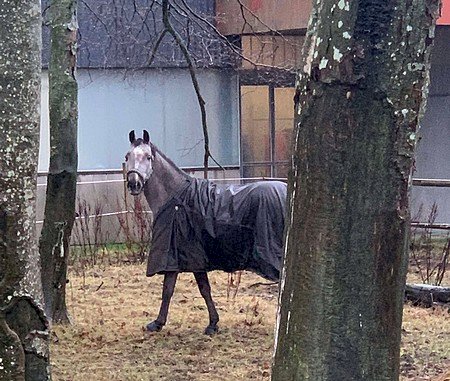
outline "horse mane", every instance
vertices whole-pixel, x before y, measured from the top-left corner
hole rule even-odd
[[[149,141],[148,145],[151,147],[152,152],[157,153],[172,167],[178,172],[184,176],[188,178],[192,177],[179,167],[168,157],[153,143]],[[143,144],[147,144],[143,139],[141,138],[137,138],[137,139],[133,141],[132,145],[133,147],[137,147]]]
[[[191,178],[191,176],[189,175],[183,170],[179,167],[168,157],[154,144],[151,142],[149,142],[150,148],[151,146],[152,151],[157,153],[171,166],[175,169],[181,174],[188,178]],[[142,142],[138,144],[144,143],[143,142],[143,139],[138,139],[136,140],[141,140]]]

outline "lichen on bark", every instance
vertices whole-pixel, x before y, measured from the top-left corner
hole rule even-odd
[[[36,181],[39,139],[41,60],[41,19],[40,2],[35,0],[25,0],[20,2],[4,2],[0,8],[0,35],[8,37],[0,40],[0,123],[0,296],[0,380],[50,380],[48,365],[48,325],[43,313],[39,258],[35,236],[35,211]],[[24,314],[19,312],[19,306],[26,306],[34,313]],[[38,330],[40,334],[41,340],[29,340]]]

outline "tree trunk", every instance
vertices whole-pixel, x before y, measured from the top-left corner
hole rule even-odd
[[[4,2],[0,8],[0,34],[2,38],[0,45],[0,242],[0,381],[37,380],[49,380],[48,331],[48,324],[42,308],[42,293],[38,250],[35,235],[35,212],[36,184],[39,138],[41,63],[41,21],[40,0],[22,0],[24,1]]]
[[[425,284],[407,284],[405,290],[405,299],[412,302],[414,305],[418,305],[426,307],[432,307],[434,303],[450,303],[450,287],[446,287],[436,286]]]
[[[47,187],[44,223],[40,239],[40,250],[42,261],[42,279],[46,314],[55,323],[70,323],[65,300],[68,257],[71,231],[74,223],[77,173],[77,84],[75,76],[76,67],[77,19],[76,13],[77,5],[77,0],[51,1],[50,11],[51,25],[51,55],[49,71],[50,141],[50,165],[47,180]]]
[[[314,7],[304,47],[304,68],[299,73],[296,86],[296,113],[292,170],[289,177],[288,224],[286,229],[285,260],[281,281],[276,343],[272,381],[297,380],[397,380],[399,372],[400,337],[409,234],[409,191],[418,124],[425,104],[428,82],[429,56],[438,9],[438,0],[410,1],[350,1],[318,0]]]

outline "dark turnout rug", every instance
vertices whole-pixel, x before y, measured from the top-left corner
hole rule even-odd
[[[286,194],[286,184],[279,182],[260,182],[244,185],[228,185],[218,184],[203,180],[191,178],[161,209],[154,219],[152,243],[148,261],[147,276],[169,271],[186,272],[198,272],[216,270],[231,272],[239,270],[250,270],[270,280],[278,280],[281,266]]]

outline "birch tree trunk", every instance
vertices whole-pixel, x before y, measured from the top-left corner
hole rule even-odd
[[[40,250],[42,261],[42,279],[46,314],[55,323],[70,323],[65,300],[66,291],[67,267],[71,231],[74,223],[75,211],[77,168],[77,86],[75,75],[76,68],[77,32],[77,0],[72,0],[51,1],[50,8],[51,44],[51,55],[49,69],[50,142],[50,165],[47,180],[45,215],[40,241]]]
[[[40,0],[25,0],[4,2],[0,7],[0,34],[2,38],[0,44],[0,241],[0,381],[37,380],[49,380],[48,333],[48,324],[42,308],[42,293],[38,250],[35,235],[35,212],[36,182],[39,139],[41,61],[41,21]]]
[[[299,72],[296,87],[296,112],[292,169],[289,177],[288,224],[286,232],[285,260],[281,283],[275,352],[272,381],[300,380],[329,381],[398,380],[400,339],[410,220],[409,193],[418,125],[425,105],[428,83],[429,57],[439,5],[438,0],[350,1],[318,0],[314,7],[304,49],[304,68]]]

